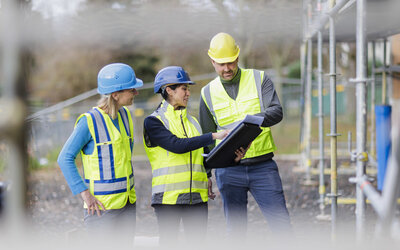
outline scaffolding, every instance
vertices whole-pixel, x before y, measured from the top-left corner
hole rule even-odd
[[[383,89],[382,94],[382,102],[386,104],[388,87],[386,73],[388,72],[386,64],[386,38],[390,35],[397,34],[387,30],[385,36],[377,35],[371,36],[373,52],[372,58],[372,77],[367,79],[367,53],[366,0],[317,1],[303,0],[305,20],[305,31],[303,35],[303,44],[308,44],[307,49],[312,50],[312,39],[317,40],[318,48],[318,90],[319,110],[318,114],[319,122],[319,168],[320,174],[319,187],[321,214],[323,214],[325,190],[323,177],[324,171],[323,161],[324,155],[324,147],[322,138],[323,132],[323,118],[321,101],[323,93],[321,89],[322,81],[322,33],[328,25],[329,56],[330,112],[330,121],[331,129],[328,135],[331,139],[330,152],[330,159],[331,193],[326,195],[331,198],[331,238],[336,239],[337,206],[338,202],[337,181],[337,146],[336,113],[336,41],[335,22],[340,15],[350,8],[356,8],[355,20],[356,24],[356,33],[355,37],[356,49],[356,77],[349,80],[356,85],[356,151],[350,153],[352,159],[356,160],[356,177],[351,178],[351,182],[357,183],[356,188],[356,234],[358,239],[363,239],[365,235],[365,221],[366,197],[368,197],[379,218],[377,229],[380,236],[386,235],[393,222],[396,201],[399,194],[399,180],[398,133],[393,134],[391,138],[395,142],[389,164],[384,185],[384,189],[381,196],[369,181],[370,179],[366,174],[366,167],[369,162],[374,162],[375,156],[375,111],[371,110],[372,116],[370,153],[367,152],[367,84],[371,82],[371,106],[375,106],[375,75],[378,71],[375,66],[375,41],[384,38],[384,53],[382,76]],[[310,112],[304,112],[304,128],[302,132],[305,139],[302,143],[306,176],[308,176],[311,157],[308,149],[311,143],[311,123]],[[307,68],[302,82],[306,84],[304,95],[306,101],[309,95],[308,81],[311,77],[312,71],[311,50],[307,52],[307,60],[302,60],[306,65],[301,68]],[[395,125],[398,131],[399,122],[397,118]],[[310,109],[305,101],[305,109]],[[310,15],[310,9],[316,10]],[[349,147],[351,152],[351,137]]]

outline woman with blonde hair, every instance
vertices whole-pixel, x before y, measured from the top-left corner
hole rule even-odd
[[[131,105],[134,98],[139,93],[136,89],[143,85],[143,81],[137,78],[133,69],[128,65],[120,63],[115,63],[104,66],[98,73],[98,91],[102,96],[98,103],[98,106],[79,116],[76,122],[74,130],[61,151],[58,160],[59,165],[73,194],[80,194],[84,202],[84,222],[89,232],[112,231],[118,230],[129,234],[133,237],[136,221],[136,195],[134,185],[134,177],[132,161],[133,138],[133,124],[130,112],[126,106]],[[82,178],[78,171],[75,160],[79,152],[81,153],[84,173]]]

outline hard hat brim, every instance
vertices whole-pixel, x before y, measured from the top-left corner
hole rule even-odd
[[[239,48],[238,51],[235,55],[231,57],[221,58],[216,58],[210,55],[210,52],[208,52],[209,57],[213,60],[218,63],[229,63],[234,62],[238,57],[240,52]]]
[[[143,86],[143,81],[141,79],[137,78],[136,77],[136,82],[133,86],[132,88],[138,88]]]
[[[184,84],[195,85],[196,83],[192,81],[181,81],[183,82],[175,83],[171,83],[163,85],[159,88],[158,89],[157,91],[154,91],[154,93],[161,93],[162,91],[162,87],[166,87],[174,85],[179,85]]]

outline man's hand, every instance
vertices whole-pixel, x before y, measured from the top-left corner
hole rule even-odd
[[[95,210],[100,218],[101,214],[100,212],[99,205],[104,211],[106,210],[103,204],[89,192],[88,188],[87,190],[84,191],[80,193],[83,200],[86,203],[87,207],[88,214],[93,215],[94,213]]]
[[[216,196],[212,190],[212,182],[211,178],[208,178],[208,197],[213,200],[214,200],[214,199]]]
[[[236,157],[234,160],[236,163],[240,161],[245,155],[248,149],[250,148],[251,144],[251,142],[245,150],[243,147],[241,147],[235,151]]]

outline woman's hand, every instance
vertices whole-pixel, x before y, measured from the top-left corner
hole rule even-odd
[[[208,178],[208,196],[211,200],[215,200],[214,199],[216,196],[212,190],[212,182],[211,178]]]
[[[227,130],[223,130],[215,133],[212,133],[212,139],[214,140],[218,139],[221,140],[225,138],[229,133],[231,131]]]
[[[101,216],[99,205],[104,211],[106,210],[103,204],[95,197],[90,193],[88,189],[80,193],[83,200],[86,203],[87,207],[88,214],[93,215],[94,213],[94,211],[96,211],[98,216]]]

